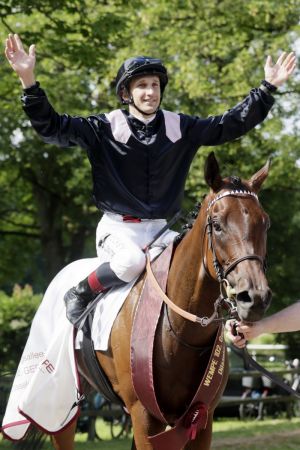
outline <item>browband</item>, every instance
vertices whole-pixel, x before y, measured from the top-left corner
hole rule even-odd
[[[258,196],[253,192],[252,191],[238,190],[232,190],[230,191],[226,191],[221,194],[217,196],[209,202],[207,209],[207,211],[219,200],[225,197],[230,196],[243,196],[243,195],[247,196],[251,196],[258,200]]]

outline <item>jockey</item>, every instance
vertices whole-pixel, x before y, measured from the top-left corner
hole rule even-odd
[[[161,100],[168,81],[167,70],[160,59],[142,56],[127,59],[119,69],[116,80],[116,94],[123,105],[127,105],[127,109],[118,109],[107,113],[82,117],[58,114],[51,105],[44,91],[34,77],[35,59],[35,48],[32,44],[26,53],[18,35],[8,35],[5,52],[7,59],[20,78],[24,91],[22,97],[23,107],[33,127],[45,142],[63,147],[81,146],[87,153],[91,166],[93,182],[93,195],[96,206],[104,213],[97,227],[96,237],[97,255],[106,254],[106,260],[95,271],[66,293],[65,300],[69,320],[74,323],[85,309],[88,303],[104,290],[132,281],[145,269],[144,247],[180,208],[186,179],[192,161],[199,147],[203,145],[218,145],[235,139],[243,135],[265,119],[274,102],[272,94],[291,74],[295,67],[295,57],[293,53],[281,55],[274,66],[269,56],[265,68],[265,78],[259,88],[252,89],[243,101],[222,115],[205,118],[176,113],[160,109]],[[168,231],[161,238],[165,245],[174,237],[174,232]]]

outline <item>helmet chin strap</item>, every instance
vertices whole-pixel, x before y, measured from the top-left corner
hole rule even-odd
[[[146,116],[151,116],[156,114],[159,109],[162,99],[161,97],[161,99],[157,109],[153,112],[149,113],[143,111],[139,108],[138,108],[134,102],[133,96],[130,94],[129,93],[127,89],[125,88],[127,92],[128,96],[128,100],[124,100],[126,99],[122,98],[122,103],[124,104],[131,105],[139,112],[143,115]]]
[[[154,112],[148,113],[143,111],[135,105],[134,100],[133,102],[133,98],[131,102],[130,100],[130,103],[127,103],[131,105],[138,111],[143,115],[146,116],[152,116],[156,114],[158,110],[160,105],[158,107]]]

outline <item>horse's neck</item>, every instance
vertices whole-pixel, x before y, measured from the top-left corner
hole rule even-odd
[[[214,310],[214,303],[218,296],[219,292],[218,284],[207,273],[204,265],[205,255],[205,216],[199,216],[192,229],[180,243],[175,252],[170,270],[168,281],[168,294],[172,301],[183,309],[199,316],[211,316]],[[171,313],[172,319],[177,326],[177,329],[189,328],[193,328],[194,324],[190,327],[186,320],[174,313]]]
[[[193,227],[180,243],[176,249],[171,266],[168,283],[168,294],[176,294],[176,303],[180,302],[182,307],[192,297],[199,298],[197,294],[202,294],[209,287],[213,290],[216,285],[215,281],[208,275],[205,268],[206,240],[205,230],[206,220],[206,215],[202,210]],[[180,299],[177,299],[178,293],[180,293]]]

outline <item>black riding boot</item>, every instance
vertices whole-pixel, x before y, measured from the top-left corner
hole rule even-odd
[[[90,302],[96,298],[98,294],[107,290],[112,287],[119,286],[125,283],[125,282],[118,278],[112,270],[109,263],[104,263],[76,286],[68,290],[64,297],[64,301],[66,306],[66,315],[68,319],[73,325],[85,310],[89,302]]]

